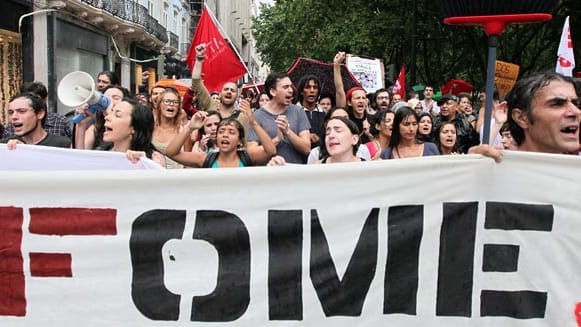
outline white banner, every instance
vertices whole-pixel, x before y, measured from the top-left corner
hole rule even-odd
[[[581,162],[578,157],[508,152],[501,164],[473,155],[305,166],[147,171],[0,171],[0,326],[393,326],[575,326],[577,305],[581,300],[581,221],[579,217],[581,186]]]
[[[357,79],[365,90],[369,93],[375,92],[377,90],[384,87],[384,69],[383,62],[379,59],[359,57],[352,55],[347,56],[346,64],[350,71]]]
[[[135,164],[131,163],[126,157],[125,153],[109,151],[78,150],[44,146],[18,144],[14,150],[8,150],[6,144],[0,144],[0,170],[104,170],[109,169],[116,170],[139,169],[153,169],[160,170],[164,169],[153,161],[146,158]]]

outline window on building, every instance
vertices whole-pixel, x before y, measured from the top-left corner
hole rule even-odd
[[[188,37],[188,29],[187,22],[185,18],[182,18],[181,33],[181,37],[185,39],[189,38]]]
[[[173,25],[172,31],[176,34],[178,34],[178,22],[179,22],[178,18],[178,14],[179,14],[177,10],[174,10],[173,17],[173,22],[172,27]]]
[[[162,24],[167,30],[168,26],[169,4],[166,2],[164,2],[162,17]]]
[[[148,0],[148,9],[150,16],[156,17],[155,16],[155,10],[154,1],[152,0]]]

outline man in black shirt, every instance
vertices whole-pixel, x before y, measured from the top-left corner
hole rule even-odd
[[[8,143],[9,147],[19,143],[40,145],[69,148],[71,142],[69,138],[59,135],[49,134],[44,128],[44,123],[46,115],[46,107],[44,101],[38,96],[31,93],[22,93],[13,97],[10,102],[8,108],[8,116],[14,130],[14,136],[8,137],[0,140],[0,143]]]
[[[70,138],[72,137],[72,133],[69,121],[65,116],[52,111],[47,108],[46,112],[46,116],[44,124],[44,129],[50,134],[54,134],[64,136]],[[21,85],[20,90],[21,93],[32,93],[37,95],[42,98],[46,106],[48,103],[48,91],[45,85],[40,82],[28,82]],[[14,131],[11,123],[8,123],[3,134],[1,132],[1,127],[0,130],[0,139],[14,136]]]
[[[321,84],[317,77],[311,74],[303,76],[297,85],[298,99],[298,105],[303,106],[311,127],[310,131],[311,149],[319,145],[319,139],[323,134],[323,126],[325,115],[325,111],[318,107],[317,100],[318,100]]]

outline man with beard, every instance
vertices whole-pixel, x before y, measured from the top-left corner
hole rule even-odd
[[[368,100],[366,95],[366,91],[360,87],[355,87],[348,90],[346,95],[346,99],[349,110],[349,119],[355,122],[361,132],[360,136],[362,144],[366,143],[373,139],[370,129],[371,124],[370,121],[373,118],[369,118],[367,112]]]
[[[304,75],[299,82],[297,86],[298,93],[298,104],[303,107],[311,126],[310,132],[311,148],[313,148],[319,145],[319,139],[322,134],[323,123],[325,116],[325,112],[317,106],[317,101],[320,90],[320,83],[317,77],[313,75]]]
[[[151,90],[149,97],[149,101],[151,108],[154,113],[154,118],[159,106],[159,96],[165,91],[165,87],[159,86],[154,86]]]
[[[386,110],[390,108],[390,96],[389,91],[385,88],[379,88],[375,93],[374,101],[375,105],[375,110],[377,111]]]
[[[444,122],[452,122],[456,128],[458,151],[461,153],[468,153],[469,148],[480,143],[479,140],[478,135],[468,120],[461,114],[457,112],[458,105],[459,101],[458,97],[452,94],[446,94],[439,99],[438,104],[440,111],[434,122],[434,129],[437,130],[440,124]]]
[[[333,67],[334,81],[336,92],[336,97],[337,107],[346,108],[349,114],[349,119],[353,121],[361,132],[360,137],[361,143],[364,144],[373,139],[370,129],[371,124],[368,120],[367,110],[368,104],[367,92],[361,87],[353,87],[347,91],[347,93],[344,92],[344,85],[341,76],[341,63],[345,60],[346,56],[345,52],[338,52],[333,59]]]
[[[198,102],[198,109],[206,111],[212,109],[218,111],[223,119],[231,117],[239,121],[243,126],[245,131],[245,135],[249,135],[248,130],[249,121],[245,114],[241,113],[236,107],[236,101],[238,97],[238,89],[236,83],[230,81],[223,84],[219,95],[221,100],[218,102],[213,101],[209,92],[202,82],[202,66],[206,51],[206,43],[201,43],[195,47],[196,57],[192,72],[192,87]]]
[[[13,148],[18,144],[31,144],[57,147],[70,148],[71,141],[68,137],[48,133],[44,128],[44,124],[46,115],[46,107],[44,101],[38,96],[31,93],[20,93],[12,98],[8,106],[7,112],[9,117],[10,122],[13,126],[14,136],[8,137],[1,140],[0,143],[8,143],[8,148]]]
[[[269,95],[270,101],[266,106],[255,111],[254,115],[256,121],[269,135],[272,139],[276,147],[276,154],[284,158],[287,163],[304,164],[311,149],[310,134],[310,125],[305,110],[296,105],[292,104],[293,98],[293,92],[292,83],[290,79],[287,75],[278,73],[271,73],[267,78],[265,82],[265,92]],[[247,146],[248,152],[254,151],[266,154],[266,151],[258,151],[257,147],[263,147],[259,143],[259,138],[251,128]],[[256,161],[264,164],[271,158],[265,155]]]

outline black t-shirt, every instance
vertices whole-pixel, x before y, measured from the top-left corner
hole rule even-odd
[[[368,119],[368,117],[367,113],[365,113],[363,118],[356,118],[353,113],[351,108],[349,112],[349,119],[354,122],[357,126],[359,130],[361,142],[361,144],[364,144],[370,141],[369,137],[364,133],[363,132],[363,125],[364,121]],[[368,121],[371,126],[371,122],[369,119]]]
[[[47,133],[47,134],[42,140],[35,144],[37,145],[66,148],[70,148],[71,141],[68,137],[57,135]],[[19,140],[24,143],[25,143],[19,136],[13,136],[0,140],[0,143],[6,143],[10,140],[15,139]]]
[[[310,132],[313,133],[317,134],[319,137],[324,136],[325,131],[323,129],[324,120],[326,115],[324,112],[315,111],[315,110],[311,111],[305,110],[308,119],[311,126]],[[313,148],[319,145],[319,143],[314,143],[310,145],[312,149]]]

